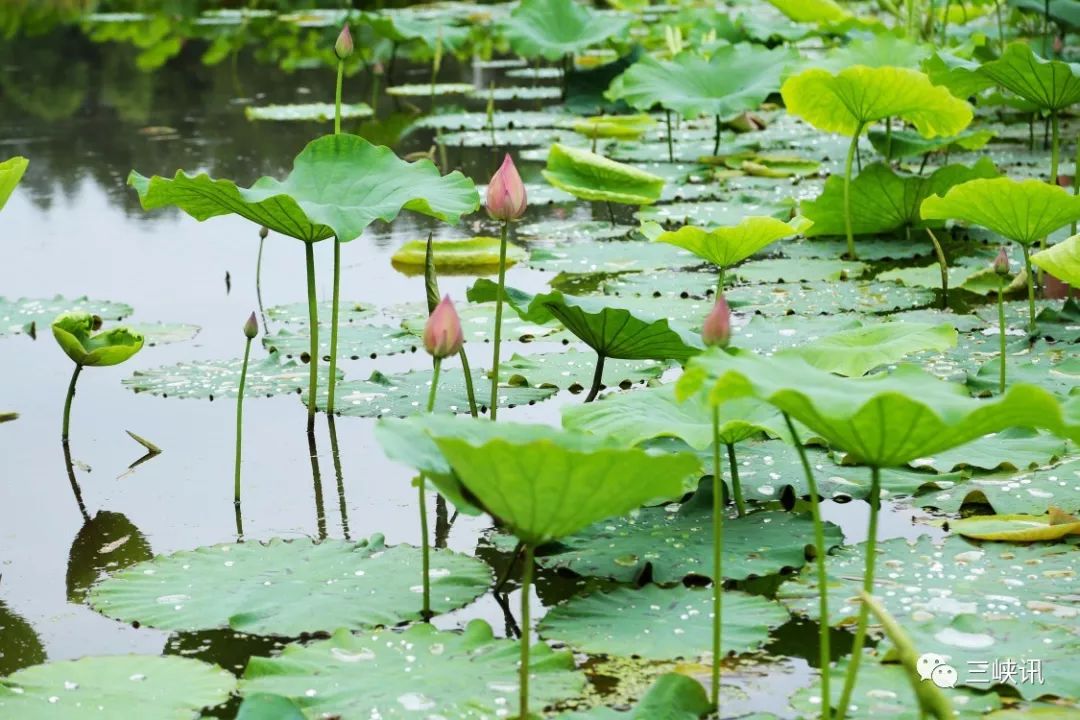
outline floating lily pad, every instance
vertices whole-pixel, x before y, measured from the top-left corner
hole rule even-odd
[[[304,302],[268,307],[266,313],[268,318],[277,322],[307,326],[309,322],[309,306]],[[376,313],[376,307],[370,303],[357,301],[339,300],[339,323],[350,323],[363,319],[368,319]],[[330,301],[317,302],[317,313],[320,318],[327,319],[331,317],[332,305]]]
[[[633,708],[628,712],[621,712],[608,707],[597,707],[586,711],[563,713],[557,716],[560,720],[698,720],[710,710],[712,706],[703,687],[697,680],[678,673],[668,673],[659,677],[656,682]],[[746,718],[746,720],[766,720],[763,718]]]
[[[335,119],[335,105],[331,103],[303,103],[286,105],[250,106],[245,107],[245,116],[250,120],[273,121],[295,121],[326,122]],[[341,116],[342,120],[367,118],[373,116],[373,110],[368,104],[362,103],[343,103],[341,107]]]
[[[241,694],[267,693],[291,698],[311,717],[339,717],[345,720],[378,717],[422,720],[435,715],[451,720],[501,716],[517,702],[519,642],[495,638],[489,625],[481,620],[472,620],[462,632],[439,631],[427,624],[416,624],[403,632],[383,631],[359,636],[341,629],[328,640],[286,646],[281,655],[272,658],[254,657],[249,663],[241,683]],[[571,653],[554,651],[540,642],[531,649],[529,691],[531,700],[541,707],[577,695],[586,684],[584,675],[575,669]]]
[[[128,323],[126,327],[136,333],[141,334],[147,347],[188,341],[194,338],[201,329],[195,325],[179,323]]]
[[[791,206],[777,202],[763,201],[757,198],[696,202],[681,202],[645,207],[636,212],[634,217],[642,222],[651,221],[663,224],[689,224],[701,226],[733,225],[740,222],[747,216],[769,216],[779,219],[786,219],[791,213]]]
[[[943,350],[956,346],[957,332],[950,324],[932,325],[910,322],[893,322],[865,326],[842,331],[819,339],[812,343],[787,350],[782,353],[797,355],[815,367],[833,373],[850,377],[860,376],[879,366],[895,362],[913,353],[928,350]]]
[[[559,144],[551,146],[543,175],[549,183],[584,200],[604,201],[635,205],[645,205],[657,202],[664,184],[664,179],[635,167],[614,161],[588,151]]]
[[[538,354],[523,356],[516,354],[500,363],[500,376],[505,384],[511,386],[523,385],[533,387],[555,387],[577,393],[588,387],[595,371],[596,357],[593,353],[570,349],[564,352]],[[612,359],[605,362],[602,383],[605,387],[628,386],[657,379],[667,367],[666,363],[654,360],[624,360]]]
[[[1007,354],[1006,360],[1007,378],[1010,383],[1022,382],[1040,386],[1063,397],[1076,392],[1080,384],[1080,349],[1074,349],[1050,346],[1044,343],[1037,343],[1032,352],[1024,355]],[[986,395],[998,392],[1000,380],[1000,359],[994,358],[983,363],[975,374],[968,377],[968,386],[977,394]]]
[[[1017,542],[1054,541],[1072,535],[1080,535],[1080,521],[1071,516],[1071,521],[1055,521],[1055,517],[1048,515],[1015,515],[972,516],[950,522],[950,530],[966,537],[978,540]]]
[[[961,484],[947,483],[942,489],[919,495],[916,499],[917,506],[936,508],[944,512],[958,513],[964,504],[972,503],[990,506],[995,512],[1003,514],[1039,514],[1044,512],[1052,505],[1071,513],[1080,512],[1080,458],[1074,457],[1054,467],[1019,473],[1003,473],[976,476]]]
[[[487,130],[493,122],[495,129],[521,129],[554,128],[571,116],[558,112],[546,111],[505,111],[501,110],[489,118],[486,112],[465,112],[441,113],[426,116],[417,120],[415,127],[437,128],[444,131]]]
[[[798,315],[782,315],[777,317],[753,315],[746,325],[738,324],[734,327],[731,344],[738,347],[771,354],[781,349],[799,346],[815,342],[824,337],[862,326],[864,318],[853,313],[839,313],[835,314],[806,316]]]
[[[137,393],[143,392],[163,397],[210,399],[225,397],[236,397],[239,384],[242,360],[238,358],[227,360],[196,361],[134,372],[132,376],[123,380],[125,386]],[[246,397],[270,396],[299,392],[308,385],[309,372],[305,364],[294,361],[282,361],[277,353],[271,353],[266,359],[249,364],[245,392]],[[320,366],[320,385],[328,384],[329,370]],[[339,378],[344,376],[339,370]]]
[[[623,272],[685,267],[700,264],[699,260],[688,252],[668,246],[638,241],[613,241],[602,243],[569,245],[564,247],[534,249],[529,260],[530,267],[544,271],[585,272]]]
[[[934,294],[927,289],[902,287],[893,283],[861,282],[825,282],[762,284],[731,288],[724,294],[733,308],[769,315],[785,315],[791,313],[807,315],[850,312],[881,313],[927,306],[933,301]]]
[[[131,314],[133,310],[130,305],[109,301],[91,300],[85,296],[69,299],[58,295],[50,299],[36,299],[22,298],[12,301],[0,297],[0,337],[7,335],[28,332],[32,324],[38,329],[47,329],[57,315],[67,312],[84,312],[99,316],[108,321],[119,321]]]
[[[912,466],[932,468],[938,472],[948,472],[960,469],[977,469],[985,471],[1002,470],[1025,470],[1048,464],[1064,456],[1066,452],[1067,442],[1054,436],[1024,428],[1014,428],[980,438],[964,445],[912,462]]]
[[[236,684],[235,678],[229,673],[215,666],[188,658],[132,655],[119,655],[55,662],[26,668],[0,680],[0,715],[21,720],[124,720],[135,717],[147,720],[179,720],[199,716],[201,708],[219,705],[228,699]]]
[[[690,588],[680,585],[670,588],[648,585],[639,589],[626,588],[574,598],[549,610],[537,629],[542,638],[563,642],[575,650],[592,654],[638,657],[652,660],[711,659],[712,649],[711,641],[713,593],[711,589]],[[757,650],[768,641],[770,631],[786,622],[790,616],[782,606],[761,596],[725,590],[722,604],[723,652],[741,654]]]
[[[757,283],[784,283],[814,281],[843,281],[857,279],[865,273],[868,267],[865,263],[832,259],[799,259],[771,258],[751,261],[739,266],[732,271],[733,275],[743,281]]]
[[[859,257],[864,261],[875,262],[885,260],[906,260],[923,256],[930,256],[934,251],[928,237],[926,243],[906,242],[900,239],[879,239],[868,237],[859,239],[858,251]],[[839,256],[847,249],[843,241],[815,238],[811,240],[805,240],[785,243],[783,250],[785,256],[791,258],[834,258]]]
[[[421,549],[405,545],[386,547],[381,534],[359,543],[330,540],[314,543],[308,540],[253,542],[205,547],[164,556],[127,568],[93,587],[89,597],[90,606],[111,617],[162,629],[186,631],[226,627],[239,632],[291,636],[340,628],[391,626],[421,617],[421,587],[414,582],[420,573]],[[479,560],[443,549],[432,553],[430,577],[433,611],[444,612],[464,605],[483,593],[492,579],[489,568]]]
[[[566,220],[552,219],[531,223],[525,223],[515,228],[516,235],[521,238],[528,238],[530,242],[537,243],[558,244],[589,240],[625,239],[629,229],[624,226],[613,226],[606,221],[576,220],[578,219]]]
[[[429,83],[415,83],[392,86],[386,88],[386,93],[391,96],[398,97],[419,97],[457,95],[464,95],[471,94],[476,88],[472,83],[437,83],[433,85]]]
[[[470,238],[433,241],[432,247],[435,269],[441,274],[485,270],[489,272],[493,269],[497,272],[500,255],[500,239],[494,237],[479,236]],[[422,274],[425,268],[427,244],[426,240],[413,240],[405,243],[392,255],[391,260],[395,267],[403,268],[412,273]],[[506,257],[506,266],[510,267],[528,256],[526,252],[512,243],[508,243]]]
[[[338,357],[354,359],[391,355],[416,351],[421,344],[415,335],[397,327],[376,325],[348,324],[339,326],[338,337]],[[262,344],[269,352],[289,358],[302,358],[305,362],[310,350],[310,337],[306,331],[294,331],[284,328],[272,334],[262,336]],[[328,360],[330,352],[330,326],[320,321],[319,350],[321,359]]]
[[[550,342],[554,342],[570,336],[557,322],[533,322],[524,320],[513,313],[503,312],[501,342],[517,342],[528,343],[540,339]],[[489,343],[493,340],[495,305],[488,303],[463,303],[456,306],[461,321],[466,342]],[[387,309],[388,314],[402,317],[401,327],[418,338],[422,336],[428,315],[425,303],[405,303]]]
[[[472,97],[480,99],[492,98],[496,101],[523,100],[558,100],[562,95],[562,89],[557,86],[544,86],[507,86],[490,89],[480,88],[473,88],[470,93]]]

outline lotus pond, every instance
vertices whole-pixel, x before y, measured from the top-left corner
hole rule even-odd
[[[51,1],[0,6],[0,719],[37,720],[223,718],[682,720],[709,718],[1080,718],[1080,261],[1078,4],[1072,0],[615,2],[602,6],[562,0],[343,8],[286,0],[240,3]]]

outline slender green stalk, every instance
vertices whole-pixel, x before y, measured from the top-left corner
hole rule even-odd
[[[529,656],[531,633],[530,606],[530,595],[533,576],[534,558],[534,548],[526,542],[523,566],[521,593],[521,654],[519,672],[519,690],[520,694],[519,713],[520,720],[529,720]]]
[[[1073,195],[1080,195],[1080,136],[1078,136],[1076,142],[1075,158],[1073,182]],[[1077,222],[1073,221],[1071,228],[1071,234],[1077,234]]]
[[[333,241],[334,245],[333,262],[333,283],[331,316],[328,396],[326,407],[326,411],[329,416],[334,413],[335,401],[339,320],[340,288],[341,243],[335,236]]]
[[[341,117],[342,95],[344,64],[344,60],[339,60],[337,67],[335,102],[335,110],[334,135],[341,133]]]
[[[426,621],[432,616],[430,602],[430,548],[428,536],[428,522],[426,502],[426,477],[421,473],[418,478],[418,487],[422,542],[422,577],[423,599],[422,616]],[[441,358],[434,358],[433,375],[427,403],[427,413],[433,413],[441,367]]]
[[[1005,47],[1004,32],[1004,28],[1002,16],[1002,0],[995,0],[995,10],[999,44],[999,54],[1004,52]]]
[[[999,393],[1004,394],[1006,387],[1006,332],[1004,302],[1003,296],[1004,288],[1004,280],[999,274],[998,279],[998,293],[997,291],[1000,346],[1000,372]]]
[[[815,556],[819,602],[819,660],[823,701],[821,720],[829,720],[831,713],[830,675],[831,671],[830,628],[828,605],[828,594],[824,526],[820,512],[820,503],[817,484],[803,446],[793,422],[787,413],[783,413],[784,419],[804,470],[810,495],[811,511],[814,528]]]
[[[717,298],[722,294],[724,290],[725,274],[725,266],[720,266],[719,268],[717,286]]]
[[[916,5],[916,0],[907,0],[906,5],[907,12],[906,29],[906,34],[909,38],[914,39],[917,25],[916,16],[917,12]]]
[[[591,388],[585,400],[586,403],[594,401],[602,387],[602,380],[605,358],[604,354],[598,354],[597,363],[595,369]]]
[[[948,292],[949,288],[948,281],[948,266],[942,245],[932,230],[928,226],[926,229],[933,245],[940,270],[942,293],[943,294],[942,303],[943,309],[948,307]]]
[[[268,324],[263,304],[261,293],[261,264],[265,239],[260,233],[259,247],[257,255],[256,274],[256,292],[260,315],[263,323],[263,329],[264,333],[269,333]]]
[[[71,378],[68,389],[64,407],[62,429],[62,442],[67,443],[69,436],[70,412],[72,400],[75,394],[76,383],[82,369],[82,365],[76,364],[75,369]]]
[[[732,482],[733,493],[738,515],[741,517],[746,514],[746,506],[739,478],[738,470],[738,466],[734,444],[728,443],[726,447]]]
[[[666,125],[667,133],[667,148],[668,150],[669,162],[674,162],[673,153],[673,140],[672,135],[671,114],[671,110],[665,110]]]
[[[464,347],[459,351],[458,356],[462,364],[467,396],[469,403],[470,413],[473,418],[478,418],[478,411],[473,381],[467,356]]]
[[[876,558],[878,519],[880,504],[880,468],[871,466],[871,485],[869,498],[870,510],[863,581],[863,589],[867,595],[873,595]],[[843,720],[848,708],[856,682],[866,636],[869,613],[869,606],[861,602],[856,631],[844,685],[837,710],[836,720]]]
[[[892,130],[892,118],[889,116],[886,120],[886,133],[885,158],[887,163],[891,161]]]
[[[848,259],[853,260],[857,258],[853,236],[850,202],[850,189],[853,161],[863,126],[859,123],[852,138],[848,151],[845,164],[844,189],[844,217]]]
[[[501,235],[499,265],[498,288],[496,304],[493,357],[491,373],[490,414],[492,422],[497,420],[499,372],[501,341],[503,298],[505,284],[506,258],[509,228],[509,221],[504,221]]]
[[[441,367],[441,358],[435,358],[433,362],[433,374],[431,386],[429,393],[427,407],[427,413],[433,413]]]
[[[327,417],[337,489],[339,505],[339,513],[341,521],[343,536],[346,541],[350,540],[350,531],[344,482],[334,415],[328,413]]]
[[[721,122],[720,115],[718,114],[714,116],[715,130],[714,141],[713,156],[717,156],[719,152],[721,133]]]
[[[241,473],[243,405],[248,364],[252,339],[247,337],[243,359],[237,399],[236,418],[234,485],[234,504],[239,507],[241,500]]]
[[[378,103],[380,87],[380,80],[383,73],[376,72],[373,67],[372,77],[371,100],[370,105],[373,112],[373,116],[377,117],[378,111]]]
[[[1028,326],[1029,334],[1033,335],[1036,331],[1035,319],[1036,315],[1035,302],[1035,286],[1030,259],[1030,251],[1027,245],[1020,243],[1021,248],[1024,261],[1027,286],[1028,291],[1029,321]]]
[[[610,201],[606,201],[606,205],[608,212],[609,216],[609,220],[613,229],[616,225],[616,221],[614,212],[612,204]]]
[[[305,247],[305,258],[306,266],[310,340],[309,351],[309,387],[307,431],[311,436],[314,432],[314,422],[317,404],[317,381],[318,349],[318,314],[315,293],[315,279],[314,246],[313,242],[306,242]]]
[[[711,693],[712,702],[719,715],[720,695],[720,668],[722,656],[721,642],[722,632],[722,595],[723,577],[722,573],[723,519],[723,485],[721,471],[719,424],[719,406],[713,405],[712,410],[713,453],[713,601],[712,644]]]
[[[1051,46],[1049,38],[1050,29],[1049,8],[1050,0],[1044,0],[1043,31],[1042,56],[1050,60],[1050,48]]]
[[[951,0],[946,0],[943,13],[940,47],[944,48],[947,47],[947,35],[949,20],[949,12],[951,4]]]
[[[1055,110],[1050,116],[1052,136],[1051,145],[1051,157],[1050,174],[1048,180],[1049,184],[1056,187],[1058,183],[1058,178],[1060,147],[1060,139],[1059,118],[1058,114]],[[1041,288],[1044,281],[1044,270],[1040,267],[1038,271],[1038,282]],[[1048,247],[1048,237],[1041,238],[1041,248],[1045,251]]]

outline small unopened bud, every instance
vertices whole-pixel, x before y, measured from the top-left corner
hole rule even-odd
[[[253,311],[247,320],[244,324],[243,329],[244,334],[249,340],[255,338],[258,333],[258,325],[255,313]]]
[[[101,316],[94,314],[96,315],[92,315],[91,326],[91,331],[95,332],[101,329],[103,325],[103,320]]]
[[[1010,264],[1008,255],[1004,246],[1001,246],[998,253],[993,262],[992,266],[995,273],[1001,276],[1006,276],[1010,274]]]
[[[712,310],[707,317],[703,324],[702,335],[705,344],[711,346],[726,347],[730,341],[731,327],[731,315],[729,307],[724,296],[719,294]]]
[[[425,350],[435,358],[440,360],[458,353],[462,348],[464,341],[463,332],[459,317],[448,294],[439,303],[429,317],[424,332],[423,339]]]
[[[335,55],[341,60],[345,60],[352,55],[354,48],[353,40],[351,34],[348,24],[345,22],[334,46]]]
[[[269,232],[269,228],[265,226],[262,226],[259,231],[259,238],[265,240],[268,236]]]
[[[487,188],[486,201],[487,212],[491,218],[506,221],[519,219],[525,212],[527,205],[526,190],[519,174],[509,154],[506,154],[503,162],[492,178]]]

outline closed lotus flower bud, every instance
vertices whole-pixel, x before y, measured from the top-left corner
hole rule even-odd
[[[731,331],[731,315],[729,307],[724,296],[720,294],[717,299],[713,309],[707,317],[703,325],[702,336],[705,344],[711,346],[726,347],[729,343]]]
[[[506,154],[503,162],[492,178],[487,189],[486,202],[487,212],[492,218],[505,221],[511,221],[520,218],[527,208],[526,190],[519,174],[509,154]]]
[[[459,317],[448,294],[439,303],[429,317],[424,332],[423,339],[425,350],[435,358],[440,360],[458,353],[463,346],[464,338]]]
[[[993,262],[992,266],[995,273],[1001,276],[1007,276],[1010,272],[1010,266],[1009,259],[1005,247],[1002,246]]]
[[[354,48],[353,40],[351,34],[348,24],[345,23],[335,43],[334,48],[335,54],[340,60],[344,60],[352,55]]]
[[[258,325],[255,313],[252,312],[243,327],[244,335],[249,339],[254,339],[258,333]]]
[[[267,239],[269,232],[269,228],[265,226],[262,226],[259,231],[259,235],[260,239]]]

